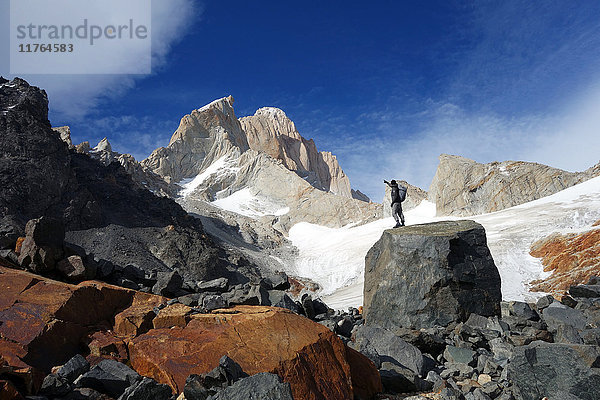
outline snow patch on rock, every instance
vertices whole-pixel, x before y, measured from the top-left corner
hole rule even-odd
[[[265,197],[253,195],[250,188],[245,188],[235,192],[225,198],[214,200],[211,204],[220,208],[246,216],[251,217],[258,217],[270,215],[279,216],[287,214],[290,210],[290,208],[281,205]]]

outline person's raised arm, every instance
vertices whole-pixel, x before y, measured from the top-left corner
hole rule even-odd
[[[383,182],[388,185],[390,185],[390,183],[386,180],[383,181]]]

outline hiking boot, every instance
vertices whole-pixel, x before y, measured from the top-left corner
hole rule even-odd
[[[392,228],[397,228],[402,226],[404,226],[399,223],[396,223],[396,225]]]

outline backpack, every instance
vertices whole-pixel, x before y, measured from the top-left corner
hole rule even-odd
[[[399,198],[400,202],[401,202],[405,201],[407,193],[407,188],[403,186],[399,185]]]

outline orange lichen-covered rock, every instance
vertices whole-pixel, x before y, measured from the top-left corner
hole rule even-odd
[[[0,338],[15,344],[11,353],[17,356],[26,366],[47,371],[54,365],[62,364],[79,351],[79,345],[85,334],[103,322],[111,327],[114,314],[132,302],[133,291],[97,282],[84,282],[78,285],[71,285],[40,277],[26,272],[0,267],[0,292],[2,296],[0,303]]]
[[[127,308],[115,316],[114,332],[121,336],[132,338],[146,332],[153,327],[152,322],[156,315],[152,309],[161,304],[166,303],[167,299],[161,296],[154,295],[141,292],[136,292],[131,305]]]
[[[162,309],[159,313],[153,320],[153,326],[155,329],[176,327],[185,327],[190,320],[190,314],[193,310],[191,308],[180,303],[176,303],[168,306]]]
[[[354,393],[361,399],[369,399],[374,393],[378,393],[383,391],[380,375],[372,361],[360,353],[350,347],[346,347],[346,354],[348,362],[350,366],[352,382],[353,382]]]
[[[338,337],[325,327],[281,308],[250,306],[239,306],[228,310],[219,310],[212,314],[195,314],[185,327],[176,327],[169,329],[154,329],[132,340],[129,347],[131,364],[139,373],[171,386],[175,392],[181,392],[188,375],[205,373],[216,367],[221,356],[227,355],[242,366],[244,371],[250,375],[262,372],[275,372],[285,381],[290,383],[295,399],[352,399],[353,395],[352,373],[345,346]],[[365,362],[365,375],[378,374],[374,366]]]
[[[14,250],[16,254],[20,254],[23,242],[24,242],[25,238],[26,237],[19,237],[16,242],[15,249],[16,250]]]
[[[600,229],[594,229],[580,234],[560,234],[556,233],[548,237],[535,242],[531,247],[530,255],[541,258],[545,271],[552,271],[552,275],[545,279],[532,282],[532,291],[542,291],[552,293],[556,298],[561,298],[571,285],[586,283],[590,277],[600,275]]]
[[[91,355],[105,359],[112,359],[121,362],[126,362],[128,358],[127,346],[123,340],[115,336],[114,332],[102,331],[98,331],[90,335],[89,340],[88,347]]]

